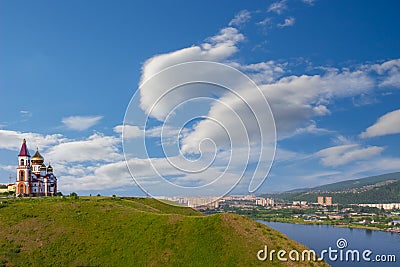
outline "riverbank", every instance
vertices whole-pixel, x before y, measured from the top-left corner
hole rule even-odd
[[[358,229],[362,229],[378,231],[389,232],[397,232],[395,231],[388,231],[387,228],[380,228],[375,226],[356,224],[335,224],[331,222],[324,221],[320,221],[314,222],[310,221],[290,220],[286,218],[281,218],[283,219],[277,218],[272,220],[268,220],[257,218],[252,218],[258,221],[277,222],[304,225],[329,225],[333,227],[341,228]]]
[[[342,228],[359,229],[375,230],[378,231],[385,231],[387,230],[376,227],[361,225],[356,225],[350,224],[352,225],[331,225],[334,227]]]

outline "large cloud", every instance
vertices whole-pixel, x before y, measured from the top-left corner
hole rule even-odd
[[[218,34],[208,39],[207,41],[200,45],[196,45],[165,54],[157,55],[149,59],[143,64],[141,82],[142,83],[160,71],[170,66],[181,63],[191,61],[201,60],[218,61],[222,61],[228,58],[238,51],[237,43],[238,43],[244,40],[244,35],[238,32],[237,28],[230,27],[222,29]],[[143,100],[143,105],[146,106],[146,96]]]
[[[47,155],[49,159],[53,161],[66,162],[77,162],[94,161],[113,162],[122,158],[121,154],[118,147],[120,143],[120,139],[113,136],[106,136],[101,134],[95,133],[85,140],[73,141],[69,141],[61,143],[52,147],[47,151]]]
[[[14,150],[18,150],[21,146],[23,138],[29,142],[27,146],[31,148],[31,150],[34,149],[36,145],[40,146],[41,148],[45,148],[49,146],[54,145],[59,143],[65,139],[62,134],[43,135],[38,133],[34,133],[30,132],[24,133],[18,131],[6,130],[0,130],[0,149]]]
[[[278,133],[278,138],[281,139],[292,136],[299,129],[308,129],[312,132],[318,132],[312,117],[328,115],[330,112],[328,106],[339,98],[348,97],[371,91],[374,85],[374,80],[365,73],[357,70],[353,72],[346,71],[338,72],[329,72],[321,76],[319,75],[309,76],[305,75],[299,76],[292,76],[283,78],[278,81],[259,86],[270,104],[275,120]],[[209,109],[208,116],[223,122],[224,127],[231,129],[240,129],[234,115],[229,113],[227,107],[235,111],[236,114],[242,118],[251,118],[252,114],[246,108],[246,106],[233,95],[225,95]],[[197,145],[199,140],[210,138],[214,140],[218,140],[224,138],[224,132],[219,130],[211,121],[203,121],[197,125],[192,133],[186,137],[183,144],[192,144],[193,147]],[[266,105],[265,100],[261,98],[252,90],[245,90],[240,92],[241,97],[246,100],[246,104],[254,110],[260,109]],[[245,120],[245,126],[248,133],[259,133],[260,125],[256,123],[249,123],[253,120]],[[248,139],[242,137],[243,145],[247,145],[246,140]],[[272,136],[265,135],[266,140]],[[234,135],[240,131],[233,131]]]
[[[337,166],[346,164],[351,162],[360,160],[367,159],[380,154],[384,149],[384,148],[376,146],[371,146],[363,148],[356,144],[352,144],[348,145],[344,145],[332,147],[321,150],[315,154],[320,157],[323,164],[327,166]]]
[[[275,118],[278,132],[278,138],[282,139],[288,136],[292,136],[296,129],[312,124],[311,118],[317,116],[322,116],[330,114],[329,105],[339,98],[348,97],[371,91],[374,85],[373,79],[364,72],[357,70],[352,72],[348,71],[341,71],[328,72],[323,75],[308,76],[308,75],[284,77],[275,83],[260,86],[262,89],[270,104]]]
[[[63,174],[60,178],[60,186],[61,190],[67,191],[102,190],[114,189],[123,186],[127,186],[135,184],[128,169],[126,161],[117,161],[112,163],[102,164],[98,166],[86,167],[84,165],[76,164],[69,171],[67,166],[56,165],[58,172]],[[169,164],[165,158],[154,158],[148,159],[134,158],[129,160],[129,164],[134,170],[133,177],[139,181],[141,186],[145,186],[145,189],[152,188],[151,193],[158,196],[165,195],[176,195],[180,192],[179,187],[166,189],[169,184],[164,183],[153,170],[156,169],[165,177],[174,177],[173,182],[179,185],[186,185],[192,187],[198,185],[203,185],[211,182],[217,177],[223,174],[220,168],[209,168],[205,174],[181,175],[181,172]],[[231,178],[227,181],[234,181],[238,179],[236,173],[225,173]],[[220,187],[217,186],[214,192],[216,196],[222,192],[218,192]],[[224,182],[223,180],[218,182]]]
[[[129,185],[133,183],[132,179],[127,169],[125,161],[118,161],[113,163],[103,164],[95,168],[88,168],[82,165],[72,165],[69,171],[65,165],[60,171],[59,165],[55,170],[65,174],[60,176],[59,177],[60,189],[68,192],[88,190],[106,190]]]
[[[366,131],[360,134],[360,137],[363,138],[373,137],[387,135],[392,134],[396,134],[400,133],[400,109],[388,113],[379,118],[376,123],[366,129]]]

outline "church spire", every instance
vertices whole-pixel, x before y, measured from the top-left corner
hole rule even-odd
[[[28,151],[26,143],[26,139],[23,139],[23,142],[21,147],[20,152],[18,156],[26,156],[30,157],[29,151]]]

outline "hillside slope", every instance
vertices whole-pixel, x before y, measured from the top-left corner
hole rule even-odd
[[[306,248],[267,226],[260,224],[239,215],[227,214],[204,216],[192,209],[170,206],[152,199],[86,198],[73,199],[65,198],[19,199],[3,202],[0,206],[0,265],[11,266],[260,266],[261,262],[257,260],[256,253],[266,245],[271,249],[302,250]],[[276,258],[274,262],[263,262],[269,266],[328,266],[322,262],[278,262]]]

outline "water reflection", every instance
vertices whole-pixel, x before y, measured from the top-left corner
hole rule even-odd
[[[372,232],[374,232],[370,229],[365,229],[365,232],[367,236],[372,236]]]

